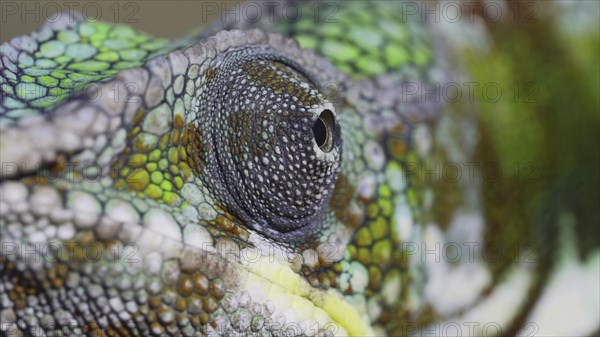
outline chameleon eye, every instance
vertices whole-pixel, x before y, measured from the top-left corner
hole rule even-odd
[[[328,153],[333,149],[335,128],[335,119],[333,114],[331,110],[325,109],[319,116],[312,128],[316,143],[322,151]]]
[[[300,65],[277,55],[235,53],[226,56],[207,73],[207,82],[202,91],[199,129],[204,131],[203,138],[209,142],[201,145],[206,152],[206,175],[223,206],[250,227],[266,236],[285,242],[300,241],[319,230],[320,221],[335,185],[340,168],[342,145],[341,132],[334,107],[322,94]]]

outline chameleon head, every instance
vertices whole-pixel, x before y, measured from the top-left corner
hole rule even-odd
[[[17,292],[9,297],[10,310],[0,312],[2,318],[19,331],[21,322],[33,329],[78,334],[84,326],[106,331],[119,327],[140,335],[200,332],[212,336],[249,331],[280,337],[290,327],[290,335],[374,335],[364,304],[355,308],[344,295],[366,302],[367,269],[344,260],[353,229],[340,220],[348,214],[330,208],[332,203],[346,206],[347,178],[341,179],[342,127],[346,127],[346,110],[343,122],[316,83],[343,83],[346,78],[325,61],[300,49],[294,41],[258,31],[223,32],[184,50],[161,50],[166,55],[140,60],[138,66],[115,73],[98,70],[101,63],[74,64],[75,68],[97,67],[80,75],[71,95],[43,110],[7,110],[1,135],[2,161],[24,163],[24,169],[4,175],[0,185],[0,234],[16,251],[2,253],[2,266],[0,296],[9,295],[4,291],[21,282],[41,300],[29,306]],[[70,310],[71,325],[43,327],[37,319],[28,320],[29,312],[45,313],[51,310],[45,303],[57,303],[57,308]],[[101,31],[105,25],[74,21],[67,25],[46,28],[67,33]],[[6,94],[20,103],[50,104],[23,90]],[[96,80],[97,100],[92,100],[76,90]],[[84,255],[89,244],[99,248],[101,260]],[[35,261],[18,254],[20,246],[37,253]],[[99,179],[86,179],[88,164],[94,164]],[[59,173],[56,180],[45,179],[46,166]],[[26,170],[38,160],[44,164],[44,171]],[[81,163],[72,172],[63,170],[71,161]],[[59,245],[55,253],[38,244]],[[109,312],[96,309],[110,302]],[[70,68],[56,74],[68,76]],[[51,259],[37,259],[48,254]]]
[[[279,239],[287,242],[307,235],[297,235],[315,232],[320,223],[324,210],[335,184],[340,167],[342,141],[339,124],[333,105],[324,98],[313,81],[303,73],[301,67],[285,57],[263,51],[231,53],[214,68],[208,71],[209,77],[202,88],[199,103],[198,125],[205,133],[202,145],[206,161],[204,177],[225,207],[255,230],[273,239]]]

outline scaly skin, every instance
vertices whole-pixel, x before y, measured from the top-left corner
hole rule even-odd
[[[214,335],[294,336],[299,335],[381,336],[444,334],[458,325],[464,335],[487,335],[499,328],[503,334],[590,335],[598,331],[598,268],[600,256],[597,239],[581,240],[594,230],[598,212],[565,205],[548,217],[531,215],[546,208],[532,202],[516,206],[506,191],[534,200],[550,193],[546,183],[527,193],[513,182],[472,181],[467,173],[457,179],[433,178],[427,173],[439,163],[500,163],[505,170],[517,150],[490,115],[475,114],[475,105],[422,99],[420,90],[466,79],[465,70],[474,70],[481,82],[511,72],[487,75],[488,64],[475,58],[462,70],[457,65],[458,54],[443,41],[453,35],[414,16],[404,16],[401,2],[349,2],[336,4],[338,22],[315,25],[312,15],[291,23],[278,16],[274,22],[219,23],[180,41],[158,40],[124,26],[67,18],[0,46],[2,64],[0,226],[2,241],[0,330],[7,335]],[[500,246],[506,255],[491,259],[481,247]],[[546,152],[526,147],[524,158],[543,160]],[[514,53],[504,51],[493,64],[507,65]],[[536,131],[524,144],[539,144]],[[566,169],[556,168],[554,177],[563,178]],[[458,248],[463,255],[456,257],[447,249]],[[569,313],[557,313],[556,307],[569,307]],[[510,128],[515,116],[502,121]],[[585,190],[584,196],[597,196],[597,192]],[[598,117],[589,115],[592,126]]]

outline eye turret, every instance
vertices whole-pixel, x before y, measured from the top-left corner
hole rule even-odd
[[[332,111],[327,109],[322,111],[319,116],[312,129],[314,134],[315,140],[320,149],[325,152],[330,152],[333,148],[334,143],[335,139],[335,119],[334,115]]]
[[[204,104],[204,111],[199,111],[203,130],[210,134],[210,143],[205,145],[209,151],[208,160],[209,173],[211,186],[225,206],[254,229],[272,238],[290,240],[300,240],[303,236],[297,233],[316,230],[335,184],[340,167],[341,141],[339,122],[333,105],[324,98],[318,89],[296,65],[283,59],[274,59],[257,55],[246,55],[222,61],[221,66],[209,72],[214,75],[207,82],[200,105]]]

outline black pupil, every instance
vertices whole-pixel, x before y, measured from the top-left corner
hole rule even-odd
[[[315,123],[313,126],[313,131],[317,145],[321,147],[326,144],[325,143],[327,139],[327,128],[325,124],[321,118],[319,118]]]

